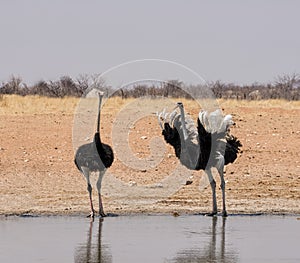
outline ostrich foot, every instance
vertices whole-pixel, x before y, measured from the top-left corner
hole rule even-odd
[[[229,216],[228,215],[226,210],[222,212],[222,216],[225,217]]]
[[[95,212],[93,211],[92,210],[88,216],[87,214],[87,218],[94,218]]]
[[[100,217],[106,217],[107,215],[102,211],[100,211],[99,214]]]
[[[205,214],[205,216],[212,216],[210,217],[217,215],[217,211],[213,212]]]
[[[99,201],[99,216],[102,217],[106,217],[106,213],[105,215],[102,202],[101,194],[100,193],[100,189],[98,193]]]

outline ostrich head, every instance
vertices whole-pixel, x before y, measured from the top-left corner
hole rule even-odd
[[[98,89],[98,93],[99,97],[103,97],[104,96],[104,92],[99,90]]]
[[[182,102],[177,102],[177,106],[174,108],[182,108],[183,110],[184,107]]]

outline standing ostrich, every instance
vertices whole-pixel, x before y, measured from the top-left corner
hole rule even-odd
[[[211,171],[212,166],[216,168],[221,178],[221,184],[223,204],[223,216],[227,216],[225,201],[225,183],[223,171],[226,164],[231,163],[237,158],[237,154],[240,150],[241,144],[237,138],[229,134],[229,127],[234,124],[231,114],[223,117],[220,109],[210,113],[206,111],[200,111],[197,121],[198,125],[197,129],[190,117],[185,115],[183,103],[179,102],[171,114],[165,112],[165,110],[158,115],[159,122],[165,141],[173,146],[177,158],[179,158],[182,165],[186,166],[189,170],[204,170],[208,177],[211,186],[212,192],[213,209],[211,213],[206,214],[212,216],[217,214],[216,189],[216,184]],[[179,113],[175,110],[179,107]]]
[[[108,145],[101,142],[100,133],[100,121],[101,105],[104,92],[99,92],[98,116],[97,121],[97,128],[96,132],[94,136],[93,142],[80,146],[76,152],[75,157],[75,163],[79,171],[85,176],[87,183],[87,189],[89,193],[90,204],[91,208],[91,212],[89,216],[93,218],[95,213],[93,206],[92,197],[92,187],[90,181],[90,176],[91,172],[97,172],[99,173],[97,182],[96,186],[97,186],[99,201],[99,215],[103,217],[106,216],[103,209],[101,194],[101,183],[106,170],[108,168],[112,165],[114,159],[114,155],[111,147]]]

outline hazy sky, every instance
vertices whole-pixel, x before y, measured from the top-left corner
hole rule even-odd
[[[244,84],[256,82],[272,82],[278,75],[300,73],[300,36],[299,32],[300,18],[300,1],[259,1],[178,1],[174,0],[128,1],[119,1],[39,0],[0,0],[0,82],[8,80],[12,74],[21,76],[26,83],[32,83],[41,79],[48,80],[56,80],[63,75],[69,75],[74,78],[83,73],[89,74],[102,72],[121,63],[135,59],[156,58],[178,62],[194,70],[206,80],[219,80]]]

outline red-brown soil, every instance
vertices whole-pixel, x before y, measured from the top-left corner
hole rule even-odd
[[[89,214],[89,203],[85,180],[75,167],[73,160],[72,131],[75,105],[65,110],[52,108],[41,112],[3,111],[0,115],[0,214],[4,215],[29,213],[38,214]],[[242,152],[236,161],[226,167],[226,205],[229,213],[300,213],[300,155],[299,151],[300,125],[300,107],[283,101],[275,104],[221,101],[221,106],[226,114],[233,114],[236,125],[231,131],[243,144]],[[141,193],[135,191],[135,187],[157,183],[158,187],[161,180],[169,175],[170,171],[174,170],[178,162],[171,147],[167,146],[161,141],[162,146],[167,149],[163,159],[156,167],[149,169],[133,169],[120,160],[122,152],[116,152],[116,159],[109,172],[122,181],[124,185],[132,189],[127,196],[110,195],[109,190],[104,196],[103,200],[105,211],[118,214],[135,213],[202,213],[211,211],[211,190],[203,171],[193,172],[192,184],[180,186],[179,190],[168,196],[153,198],[149,200]],[[134,155],[139,158],[146,158],[150,153],[150,140],[156,136],[161,138],[161,132],[155,115],[138,119],[133,126],[129,128],[128,143]],[[112,144],[113,121],[120,107],[117,103],[112,103],[111,108],[103,109],[101,123],[102,141]],[[199,109],[191,106],[187,110],[195,121]],[[217,195],[219,210],[221,206],[221,192],[218,187]],[[97,190],[92,194],[97,206]],[[220,179],[216,175],[217,185]],[[105,176],[112,176],[108,172]],[[102,185],[105,189],[105,180]]]

